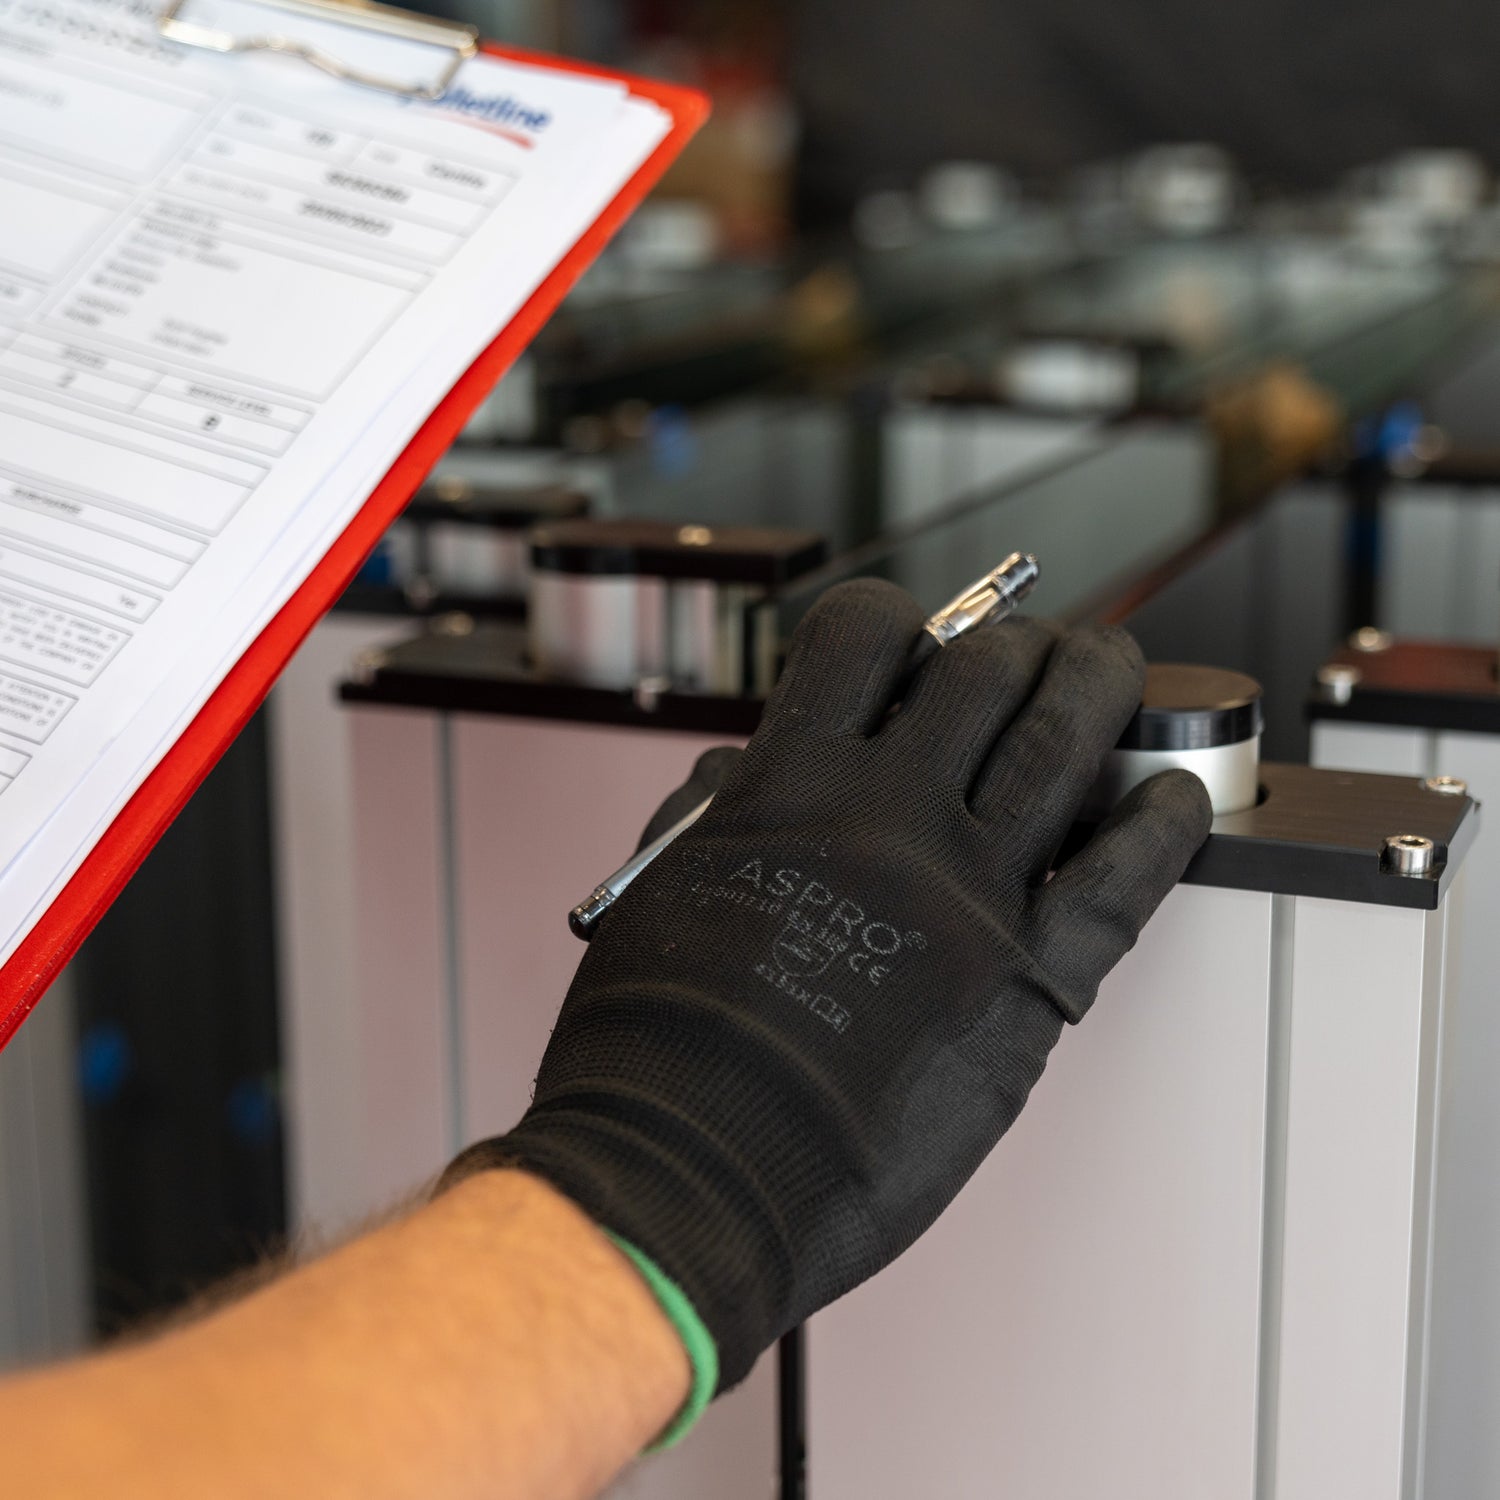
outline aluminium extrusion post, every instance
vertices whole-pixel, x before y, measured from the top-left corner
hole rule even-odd
[[[1447,926],[1472,807],[1399,780],[1264,766],[1268,796],[1251,812],[1222,818],[1191,879],[1170,896],[1078,1030],[1067,1032],[1019,1121],[937,1225],[889,1269],[814,1319],[808,1328],[808,1465],[812,1496],[942,1494],[946,1500],[1069,1500],[1099,1494],[1154,1500],[1415,1500],[1422,1492],[1429,1230]],[[1383,837],[1399,829],[1431,837],[1444,868],[1438,881],[1381,872]]]
[[[807,1461],[812,1496],[1074,1499],[1081,1495],[1230,1500],[1417,1500],[1407,1472],[1420,1461],[1425,1232],[1442,938],[1472,814],[1468,801],[1426,792],[1410,779],[1352,778],[1266,765],[1262,805],[1221,822],[1190,883],[1175,892],[1105,988],[1085,1025],[1069,1031],[1016,1127],[926,1239],[807,1328]],[[639,812],[681,780],[699,748],[737,735],[407,707],[370,699],[351,711],[359,853],[361,1129],[375,1196],[400,1191],[440,1168],[452,1146],[511,1124],[524,1106],[541,1043],[581,949],[562,922],[582,871],[607,869],[638,833]],[[691,1441],[630,1471],[618,1489],[633,1500],[762,1499],[775,1486],[775,1361],[763,1361],[747,1385],[713,1407]],[[1381,843],[1397,830],[1433,837],[1439,873],[1416,878],[1381,873]]]
[[[1435,1207],[1434,1282],[1427,1450],[1429,1497],[1500,1494],[1500,1191],[1495,1163],[1500,1156],[1500,1006],[1495,1005],[1500,946],[1500,842],[1488,831],[1465,860],[1466,916],[1451,939],[1453,972],[1439,1123],[1441,1148]],[[1325,666],[1326,683],[1309,703],[1315,765],[1403,773],[1414,781],[1434,777],[1460,780],[1480,803],[1500,804],[1500,707],[1493,647],[1400,640],[1381,636],[1338,651]]]
[[[280,1036],[281,1040],[288,1227],[329,1237],[346,1233],[387,1200],[368,1194],[364,1137],[359,1123],[361,998],[357,981],[356,847],[368,833],[357,826],[350,721],[335,698],[335,687],[352,662],[361,662],[410,627],[404,618],[339,611],[320,622],[287,665],[269,698],[268,741]]]
[[[640,836],[642,816],[684,780],[702,749],[745,739],[734,731],[713,733],[361,704],[348,712],[354,803],[358,1002],[350,1044],[354,1081],[337,1102],[305,1117],[306,1153],[328,1151],[319,1135],[336,1126],[360,1148],[352,1162],[367,1212],[418,1193],[463,1145],[512,1126],[529,1104],[538,1061],[584,947],[568,930],[566,915],[588,880],[614,867]],[[689,1442],[634,1465],[610,1491],[611,1500],[762,1500],[775,1491],[777,1455],[777,1356],[770,1352],[738,1390],[713,1404]]]

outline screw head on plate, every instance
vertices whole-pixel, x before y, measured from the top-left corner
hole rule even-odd
[[[403,591],[408,604],[421,611],[431,605],[437,594],[436,587],[430,578],[424,575],[418,575],[410,580],[405,586]]]
[[[1355,631],[1349,638],[1349,645],[1354,650],[1367,653],[1379,653],[1389,650],[1395,640],[1391,632],[1372,626],[1365,626]]]
[[[650,675],[637,680],[633,693],[635,706],[643,712],[655,712],[659,706],[661,696],[672,689],[672,679],[665,675]]]
[[[1329,664],[1320,668],[1315,677],[1324,699],[1336,704],[1345,704],[1350,701],[1354,689],[1362,679],[1362,674],[1357,667],[1343,664]]]
[[[1467,792],[1467,784],[1465,780],[1450,776],[1435,776],[1425,779],[1424,786],[1431,791],[1454,796],[1464,796]]]
[[[356,653],[351,661],[350,670],[351,675],[356,682],[367,685],[373,682],[377,674],[386,665],[389,658],[385,651],[377,649],[366,649]]]
[[[1409,834],[1397,834],[1385,838],[1382,860],[1383,866],[1389,872],[1404,876],[1424,876],[1430,873],[1435,855],[1435,846],[1432,840],[1422,836]]]

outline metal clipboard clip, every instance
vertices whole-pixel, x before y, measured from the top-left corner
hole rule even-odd
[[[194,5],[194,0],[170,0],[158,17],[158,31],[166,39],[220,53],[266,51],[298,57],[331,76],[358,85],[411,98],[434,100],[444,93],[462,64],[478,52],[478,28],[411,12],[368,0],[255,0],[255,8],[278,11],[301,20],[335,25],[431,47],[449,55],[435,81],[413,83],[381,75],[345,61],[305,38],[273,31],[244,34],[185,18],[182,13]]]

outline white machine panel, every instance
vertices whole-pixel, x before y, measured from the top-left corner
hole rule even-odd
[[[356,1183],[366,1213],[386,1209],[429,1184],[452,1154],[454,1081],[448,998],[447,885],[442,849],[444,765],[442,743],[444,721],[431,716],[372,710],[352,716],[354,775],[359,794],[354,851],[358,946],[355,970],[361,1028],[354,1044],[358,1080],[349,1105],[363,1155]]]
[[[888,1500],[924,1494],[951,1500],[1066,1500],[1103,1495],[1123,1500],[1253,1500],[1261,1302],[1262,1204],[1274,899],[1268,895],[1183,887],[1173,893],[1077,1030],[1068,1028],[1016,1126],[933,1230],[893,1266],[815,1319],[809,1329],[809,1488],[813,1496]]]
[[[499,717],[452,716],[363,708],[351,712],[358,817],[360,1139],[364,1142],[363,1191],[371,1209],[421,1189],[464,1144],[512,1126],[528,1106],[538,1063],[557,1009],[584,950],[565,925],[567,911],[634,849],[643,815],[685,780],[699,752],[732,737],[648,732]],[[776,1485],[776,1357],[765,1357],[742,1387],[710,1408],[691,1442],[634,1466],[609,1494],[615,1500],[769,1500]]]
[[[455,890],[454,914],[463,1127],[461,1144],[510,1128],[530,1102],[535,1072],[562,998],[584,950],[566,926],[566,913],[634,850],[642,830],[642,810],[653,808],[685,780],[702,750],[731,741],[724,735],[650,732],[488,716],[455,716],[451,730]],[[711,1408],[690,1443],[637,1465],[611,1490],[611,1500],[765,1500],[774,1493],[776,1386],[774,1354],[764,1357],[743,1387]]]
[[[929,1235],[881,1275],[814,1319],[807,1333],[807,1476],[812,1500],[993,1500],[1002,1495],[1048,1500],[1420,1500],[1444,909],[1435,914],[1191,885],[1175,890],[1082,1025],[1067,1032],[1019,1123]],[[507,1128],[524,1110],[549,1026],[581,953],[565,914],[635,846],[643,813],[684,779],[697,753],[725,736],[368,707],[351,710],[358,815],[361,1070],[370,1167],[392,1191],[417,1187],[468,1141]],[[769,1356],[741,1390],[715,1405],[689,1443],[631,1469],[614,1500],[766,1500],[775,1493],[776,1389]]]
[[[1378,623],[1395,634],[1409,638],[1492,643],[1500,626],[1500,607],[1494,584],[1500,572],[1500,489],[1448,488],[1436,483],[1393,484],[1381,504],[1382,557]]]
[[[1423,1460],[1428,1500],[1500,1494],[1500,1252],[1500,1194],[1496,1188],[1500,1141],[1500,1011],[1495,978],[1500,969],[1500,838],[1484,825],[1465,859],[1461,903],[1450,896],[1446,1006],[1438,1124],[1440,1148],[1434,1197],[1433,1286],[1429,1335],[1429,1374]],[[1322,720],[1313,729],[1313,763],[1351,769],[1460,777],[1486,809],[1500,808],[1500,740],[1497,736]],[[1376,1119],[1389,1118],[1383,1106]]]
[[[1036,1500],[1108,1495],[1136,1500],[1319,1500],[1347,1496],[1417,1500],[1425,1381],[1427,1278],[1445,914],[1186,887],[1173,893],[1076,1034],[1067,1034],[1021,1120],[937,1227],[890,1269],[813,1321],[808,1347],[810,1492],[888,1500],[920,1492],[972,1500],[1012,1493]]]
[[[1423,1406],[1435,1101],[1447,907],[1455,895],[1432,913],[1309,899],[1296,902],[1290,1011],[1283,1234],[1277,1264],[1268,1266],[1268,1287],[1280,1278],[1275,1406],[1275,1500],[1322,1500],[1345,1495],[1366,1500],[1413,1500],[1417,1496]]]
[[[347,1105],[360,1089],[360,1007],[356,889],[354,778],[351,758],[353,721],[336,700],[336,686],[358,654],[405,632],[406,621],[334,614],[314,629],[284,670],[270,698],[269,717],[280,1014],[284,1063],[290,1217],[294,1228],[338,1232],[363,1219],[372,1209],[365,1177],[367,1144],[359,1117]]]
[[[1424,735],[1397,728],[1366,726],[1338,721],[1318,721],[1312,726],[1310,764],[1341,770],[1411,775],[1424,778],[1435,773],[1431,769],[1431,750]]]
[[[455,716],[452,731],[456,905],[454,916],[459,973],[463,1121],[456,1149],[469,1141],[509,1128],[529,1103],[536,1070],[560,1002],[585,949],[567,927],[566,914],[635,850],[644,816],[687,778],[698,755],[727,737],[489,716]]]
[[[1500,738],[1447,732],[1435,736],[1433,774],[1464,777],[1491,821],[1465,859],[1465,900],[1450,913],[1448,1006],[1445,1037],[1432,1322],[1433,1361],[1427,1430],[1429,1500],[1461,1495],[1500,1496],[1500,1190],[1500,1086],[1500,831],[1492,823],[1500,808]]]

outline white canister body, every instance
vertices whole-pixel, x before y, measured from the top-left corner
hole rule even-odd
[[[440,592],[522,599],[526,594],[529,560],[525,531],[455,522],[433,522],[428,529],[429,560],[432,580]]]
[[[584,685],[622,690],[632,689],[642,678],[662,675],[666,665],[666,583],[659,578],[629,574],[578,574],[535,570],[532,575],[528,619],[528,642],[532,662],[544,675]]]
[[[1202,781],[1209,794],[1215,816],[1245,811],[1254,806],[1259,798],[1259,752],[1262,729],[1261,685],[1242,673],[1210,666],[1154,663],[1147,668],[1142,704],[1104,765],[1087,801],[1087,812],[1101,817],[1135,786],[1162,771],[1175,768],[1191,771]]]
[[[1215,816],[1247,810],[1256,804],[1260,790],[1258,781],[1260,734],[1239,742],[1196,749],[1165,749],[1161,750],[1117,749],[1110,753],[1090,801],[1101,810],[1114,806],[1132,788],[1161,771],[1174,768],[1187,769],[1202,780],[1209,794]]]

